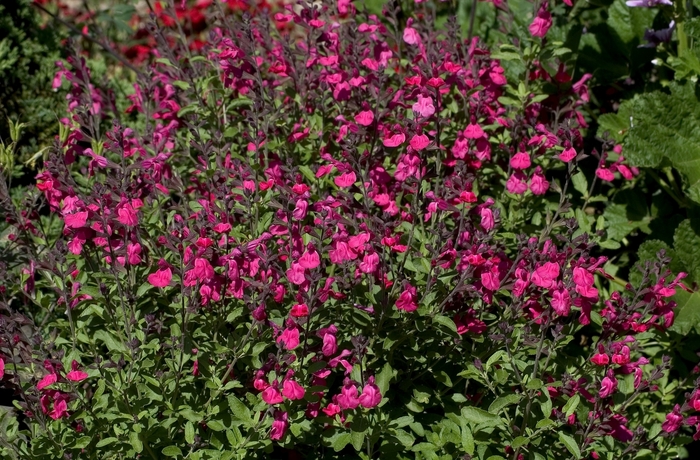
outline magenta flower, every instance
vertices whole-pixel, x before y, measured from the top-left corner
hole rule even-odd
[[[356,174],[352,171],[342,174],[334,179],[334,183],[339,187],[344,188],[349,187],[355,183],[356,179]]]
[[[277,410],[274,413],[274,420],[272,424],[270,435],[270,439],[274,441],[278,441],[283,438],[289,426],[288,417],[288,413]]]
[[[673,4],[671,0],[626,0],[626,5],[630,7],[635,7],[652,8],[657,6],[662,5],[672,6]]]
[[[268,386],[262,393],[262,397],[263,401],[270,405],[282,403],[284,399],[281,393],[278,388],[278,383],[276,379],[272,385]]]
[[[400,145],[404,142],[406,138],[404,134],[402,133],[397,133],[383,139],[383,143],[385,147],[396,147]]]
[[[415,287],[409,284],[407,284],[403,292],[399,296],[396,302],[396,308],[408,312],[412,312],[417,310],[418,306],[416,302],[416,294],[417,292]]]
[[[520,170],[528,168],[531,164],[531,160],[529,154],[525,152],[518,152],[511,158],[510,163],[511,167],[515,169],[520,169]]]
[[[374,113],[370,110],[362,111],[354,117],[356,123],[363,126],[369,126],[373,123],[374,119]]]
[[[58,376],[54,373],[50,373],[41,379],[39,383],[37,384],[37,388],[38,390],[42,390],[47,387],[57,382]]]
[[[362,393],[359,397],[359,402],[363,407],[368,408],[376,407],[381,401],[382,397],[379,387],[375,384],[375,380],[374,376],[370,376],[368,380],[363,389]]]
[[[71,371],[67,373],[66,377],[67,379],[75,382],[79,382],[88,378],[88,374],[85,372],[78,369],[79,363],[74,359],[71,364]]]
[[[167,263],[164,259],[160,259],[159,264],[159,270],[149,275],[147,279],[149,283],[155,287],[163,288],[169,285],[172,279],[172,272]]]
[[[409,144],[415,151],[420,151],[426,148],[430,143],[429,139],[426,135],[422,134],[418,135],[418,134],[412,137]]]
[[[292,324],[287,326],[277,339],[277,343],[284,344],[286,350],[292,350],[296,348],[299,344],[299,331],[296,325]]]
[[[66,228],[73,228],[73,229],[77,228],[84,227],[87,221],[88,213],[87,211],[81,211],[83,212],[78,212],[64,216],[64,220]]]
[[[550,12],[546,8],[546,4],[543,4],[543,7],[538,11],[537,15],[529,27],[529,30],[532,36],[535,37],[544,38],[548,31],[552,25],[552,17]]]
[[[463,135],[468,139],[476,139],[481,138],[485,136],[485,134],[483,130],[478,124],[474,123],[470,123],[467,127],[463,132]]]
[[[434,114],[436,110],[431,97],[425,97],[419,94],[417,102],[413,104],[412,108],[414,112],[422,117],[427,118]]]
[[[337,398],[337,402],[341,410],[351,409],[350,410],[357,408],[360,403],[358,396],[358,390],[354,383],[347,378],[344,385],[341,390],[341,394]]]
[[[290,315],[294,317],[303,317],[308,316],[309,312],[308,306],[306,304],[302,303],[303,304],[297,304],[293,306],[291,310]]]
[[[296,400],[303,399],[305,395],[305,389],[294,380],[290,378],[284,380],[283,384],[282,395],[290,400]]]
[[[560,316],[568,316],[570,312],[571,306],[571,299],[569,294],[566,289],[559,289],[552,292],[552,299],[551,303],[552,307],[556,313]]]
[[[312,269],[317,268],[320,264],[320,257],[317,251],[312,249],[304,252],[298,261],[299,265],[305,269]]]
[[[602,398],[606,398],[612,395],[616,391],[618,384],[618,382],[613,373],[610,369],[608,373],[602,380],[601,383],[601,387],[599,395]]]
[[[537,286],[549,289],[555,286],[555,281],[559,276],[560,272],[560,268],[558,264],[553,262],[547,262],[536,269],[532,276],[532,282]]]
[[[569,148],[565,150],[559,155],[559,159],[567,163],[574,159],[577,155],[577,154],[576,150],[572,148]]]
[[[680,407],[677,403],[673,408],[672,412],[667,415],[665,421],[662,425],[663,430],[668,433],[673,433],[677,431],[680,427],[683,421],[683,417],[680,412]]]

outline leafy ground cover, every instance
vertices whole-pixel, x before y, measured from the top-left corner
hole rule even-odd
[[[2,454],[9,458],[477,458],[481,459],[684,458],[700,434],[698,258],[699,222],[697,44],[700,35],[693,4],[667,1],[631,2],[356,2],[341,0],[332,3],[160,2],[106,4],[18,3],[21,15],[7,19],[11,33],[0,50],[41,64],[5,69],[21,82],[26,72],[51,96],[44,104],[57,120],[52,142],[30,130],[44,118],[27,110],[30,98],[17,92],[0,156],[0,368],[0,380],[7,401],[0,415]],[[61,47],[26,48],[28,20]]]

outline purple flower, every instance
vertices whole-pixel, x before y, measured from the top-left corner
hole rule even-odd
[[[632,7],[639,7],[650,8],[655,7],[661,5],[672,5],[671,0],[628,0],[626,3],[627,6]]]
[[[673,31],[675,27],[675,21],[671,21],[668,28],[662,29],[655,31],[651,29],[648,29],[645,31],[644,38],[649,43],[638,46],[641,48],[653,48],[657,46],[662,43],[667,43],[671,40]]]

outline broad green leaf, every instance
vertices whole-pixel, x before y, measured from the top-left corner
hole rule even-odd
[[[454,335],[459,336],[456,325],[452,319],[445,316],[437,315],[433,318],[433,322],[443,326],[451,331]]]
[[[383,367],[379,374],[376,375],[376,383],[379,388],[383,398],[388,390],[390,382],[393,377],[393,369],[387,362]]]
[[[521,396],[516,394],[509,394],[500,397],[493,401],[489,407],[487,411],[493,414],[497,414],[505,407],[509,405],[516,404],[521,400]]]
[[[674,310],[676,315],[674,323],[669,330],[685,335],[694,329],[697,330],[700,323],[700,293],[697,292],[689,293],[683,290],[678,290],[673,300],[677,302],[677,306]]]
[[[195,432],[194,427],[192,422],[188,421],[185,425],[185,439],[188,444],[192,444],[194,442],[195,436]]]
[[[580,397],[578,393],[577,393],[567,401],[562,410],[565,414],[568,417],[573,414],[578,406],[580,401]]]
[[[686,194],[694,201],[700,202],[700,103],[693,84],[689,82],[684,84],[674,82],[669,85],[669,92],[659,90],[638,95],[622,104],[630,113],[630,126],[625,142],[624,155],[634,165],[654,168],[660,166],[663,160],[667,159],[684,177]]]
[[[564,445],[569,452],[573,455],[575,459],[580,459],[581,455],[579,447],[573,437],[570,436],[561,431],[558,434],[560,440]]]
[[[345,448],[351,441],[351,434],[347,432],[338,433],[331,438],[331,446],[335,452],[339,452]]]
[[[500,419],[499,417],[481,409],[474,407],[464,407],[461,412],[463,417],[468,421],[475,425],[484,424],[489,424],[496,425],[500,423]]]
[[[182,452],[180,448],[176,446],[169,446],[162,449],[161,453],[167,457],[178,457],[182,456]]]

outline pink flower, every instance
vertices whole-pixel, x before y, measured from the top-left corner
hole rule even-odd
[[[303,304],[297,304],[292,307],[290,314],[294,317],[303,317],[308,316],[309,312],[308,306],[306,304],[302,303]]]
[[[274,420],[272,424],[270,435],[270,439],[274,441],[278,441],[283,438],[289,425],[287,412],[275,411],[274,416]]]
[[[356,123],[363,126],[369,126],[373,123],[374,119],[374,113],[370,110],[362,111],[354,117]]]
[[[403,292],[399,296],[396,302],[396,308],[408,312],[412,312],[417,310],[418,306],[416,303],[416,294],[417,292],[415,287],[409,284],[407,284]]]
[[[337,396],[337,401],[340,408],[342,410],[350,409],[351,410],[355,409],[360,403],[358,396],[358,390],[354,383],[347,378],[344,385],[341,390],[341,394]]]
[[[37,385],[37,389],[42,390],[47,387],[57,382],[58,376],[54,373],[50,373],[40,380],[40,381]]]
[[[64,220],[66,228],[73,228],[73,229],[77,228],[84,227],[87,221],[88,214],[87,210],[82,212],[78,212],[64,216]]]
[[[680,427],[683,421],[683,417],[680,412],[680,407],[677,403],[673,409],[673,411],[666,416],[666,421],[661,425],[663,430],[668,433],[673,433],[677,431]]]
[[[362,393],[359,397],[359,402],[363,407],[368,408],[376,407],[381,401],[382,397],[379,387],[375,383],[375,376],[369,376],[368,380],[363,389]]]
[[[626,345],[621,348],[620,353],[615,353],[612,358],[612,362],[619,365],[624,365],[630,363],[630,348]]]
[[[614,174],[610,169],[604,168],[597,168],[596,171],[596,176],[605,181],[610,182],[614,180]]]
[[[525,177],[521,172],[517,171],[509,177],[506,184],[506,188],[509,193],[516,194],[522,194],[526,192],[528,188],[527,183],[522,179]]]
[[[531,166],[531,160],[529,154],[525,152],[518,152],[511,158],[510,163],[511,167],[515,169],[525,169]]]
[[[194,267],[192,271],[193,274],[199,282],[206,282],[210,280],[214,277],[214,270],[212,266],[209,261],[203,258],[196,258],[194,262]]]
[[[465,129],[463,133],[466,138],[471,139],[477,139],[481,138],[485,136],[485,134],[483,130],[478,124],[474,123],[470,123]]]
[[[328,333],[323,335],[323,339],[322,352],[324,356],[331,356],[336,353],[338,348],[337,344],[337,340],[334,334]]]
[[[404,134],[402,133],[397,133],[383,139],[383,145],[386,147],[396,147],[400,145],[404,142],[406,138]]]
[[[426,135],[422,134],[418,135],[418,134],[412,137],[409,144],[414,150],[419,151],[423,150],[429,145],[430,141]]]
[[[138,225],[138,216],[136,211],[131,204],[128,203],[118,208],[117,214],[118,214],[117,220],[124,225],[132,227]]]
[[[487,232],[491,230],[495,227],[495,221],[493,213],[491,209],[487,207],[483,207],[480,211],[480,218],[481,216],[480,224],[483,229]]]
[[[559,155],[559,159],[567,163],[574,159],[577,155],[577,153],[574,148],[569,148],[565,150]]]
[[[305,395],[305,389],[294,380],[290,379],[286,379],[283,383],[283,388],[282,393],[287,399],[292,400],[296,400],[303,399]]]
[[[612,395],[616,391],[618,384],[618,382],[613,373],[609,371],[606,377],[603,378],[601,382],[601,387],[599,395],[602,398],[606,398]]]
[[[67,404],[66,399],[62,398],[55,402],[53,410],[49,415],[53,420],[57,420],[67,415]]]
[[[546,179],[542,172],[540,167],[538,166],[535,171],[530,181],[530,189],[534,195],[542,195],[546,193],[549,188],[549,183]]]
[[[270,405],[282,403],[284,399],[281,393],[278,388],[278,383],[276,379],[272,385],[268,386],[262,393],[262,397],[263,401]]]
[[[532,282],[538,287],[550,289],[556,285],[555,280],[559,277],[560,269],[559,265],[553,262],[547,262],[536,269],[532,276]]]
[[[292,324],[291,326],[287,326],[277,339],[277,343],[283,343],[287,350],[292,350],[296,348],[299,344],[299,331],[296,326]]]
[[[431,97],[425,97],[421,95],[418,95],[418,101],[413,104],[412,108],[415,113],[425,118],[429,117],[434,114],[436,110],[433,101]]]
[[[306,280],[304,273],[305,271],[303,267],[299,263],[295,262],[291,266],[286,273],[288,279],[292,284],[299,285],[303,284]]]
[[[78,370],[79,364],[76,360],[73,360],[71,364],[71,370],[66,376],[67,379],[75,382],[79,382],[88,378],[88,374],[84,371]]]
[[[552,17],[550,12],[546,8],[546,4],[543,4],[543,7],[538,11],[537,15],[529,27],[529,30],[532,36],[541,38],[545,37],[545,36],[552,25]]]
[[[320,257],[318,253],[313,249],[308,250],[303,253],[298,262],[301,267],[305,269],[312,269],[317,268],[320,264]]]
[[[142,249],[140,243],[129,243],[127,246],[127,259],[128,263],[132,265],[136,265],[140,264],[142,260],[140,256]]]
[[[604,353],[597,353],[591,358],[591,362],[599,366],[603,366],[608,364],[610,360],[608,355]]]
[[[598,296],[598,290],[593,286],[594,282],[594,276],[587,270],[580,267],[575,267],[573,271],[573,280],[576,285],[576,292],[585,297],[596,299]]]
[[[412,24],[412,17],[407,22],[407,26],[403,32],[403,39],[407,44],[412,45],[416,45],[421,43],[421,38],[417,31],[414,28],[410,27]]]
[[[334,178],[334,183],[339,187],[344,188],[352,186],[357,180],[356,175],[353,171],[351,171],[342,174]]]
[[[167,262],[162,258],[159,262],[160,269],[153,273],[149,275],[147,279],[149,283],[155,287],[163,288],[169,285],[172,279],[172,273],[171,269],[167,266]]]
[[[359,265],[360,270],[364,273],[371,273],[375,272],[379,264],[379,257],[377,253],[373,252],[364,255],[362,262]]]
[[[5,372],[5,363],[2,357],[0,357],[0,379],[1,381],[4,376]]]
[[[492,291],[496,291],[500,286],[500,282],[498,272],[490,271],[486,271],[481,274],[480,278],[482,283],[485,288]]]
[[[551,305],[555,312],[560,316],[566,316],[570,313],[571,305],[571,299],[569,294],[566,289],[560,289],[552,292],[552,300]]]

